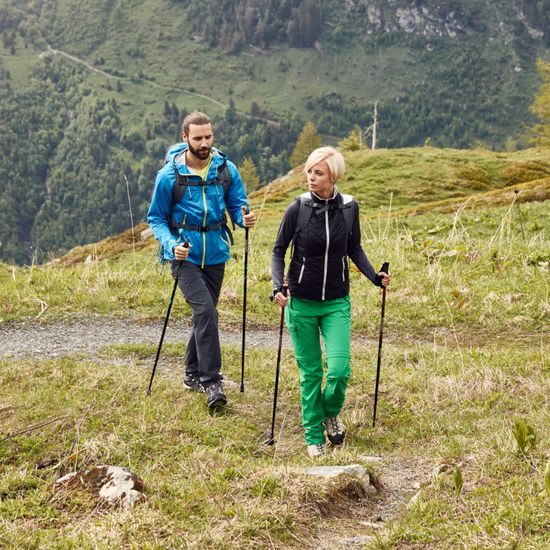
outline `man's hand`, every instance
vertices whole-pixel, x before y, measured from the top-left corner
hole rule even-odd
[[[256,217],[255,213],[251,211],[247,213],[247,208],[244,206],[242,206],[243,224],[246,228],[251,228],[255,226],[256,221]]]
[[[184,243],[174,247],[173,251],[176,259],[181,261],[186,260],[189,254],[191,246],[193,245],[190,244]],[[184,245],[187,244],[187,247]]]

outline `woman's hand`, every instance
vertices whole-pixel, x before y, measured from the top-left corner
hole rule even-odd
[[[387,288],[390,284],[392,276],[391,275],[381,271],[381,272],[378,273],[378,275],[381,279],[381,283],[383,287]]]
[[[287,288],[287,296],[286,296],[281,292],[277,292],[277,293],[274,297],[273,301],[281,307],[283,308],[287,306],[289,300],[290,292]]]

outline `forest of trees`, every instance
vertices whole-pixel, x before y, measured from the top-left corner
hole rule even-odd
[[[78,244],[95,241],[130,227],[130,218],[126,186],[128,180],[134,220],[143,220],[146,214],[157,170],[161,167],[167,146],[180,140],[180,123],[187,112],[165,101],[162,119],[152,125],[148,123],[145,132],[127,131],[123,128],[116,99],[102,99],[83,85],[83,70],[59,57],[46,57],[35,73],[28,89],[23,92],[15,92],[7,85],[0,89],[0,150],[3,158],[0,164],[0,209],[0,260],[16,263],[29,263],[32,259],[42,261],[52,254],[59,254]],[[216,144],[238,164],[247,159],[248,170],[255,186],[275,178],[289,169],[289,157],[303,124],[300,119],[271,123],[239,114],[232,103],[222,116],[213,116]]]

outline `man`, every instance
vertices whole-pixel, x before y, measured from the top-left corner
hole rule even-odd
[[[185,358],[184,384],[192,390],[206,393],[208,407],[212,410],[223,408],[227,402],[221,375],[221,354],[219,338],[217,304],[223,280],[225,264],[230,258],[231,232],[227,224],[226,209],[235,225],[250,228],[255,225],[256,217],[249,209],[245,187],[236,166],[228,160],[225,154],[213,147],[213,130],[210,118],[202,112],[192,112],[182,122],[182,143],[171,147],[167,154],[165,166],[158,172],[147,220],[162,248],[163,259],[171,262],[171,271],[193,313],[193,327]]]

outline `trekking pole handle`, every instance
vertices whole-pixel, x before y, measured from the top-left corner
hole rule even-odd
[[[384,262],[380,270],[380,272],[385,272],[383,273],[389,274],[389,262]]]
[[[275,289],[270,296],[269,298],[272,303],[275,299],[276,294],[280,292],[281,293],[282,293],[286,298],[288,289],[288,284],[286,283],[279,289]]]

